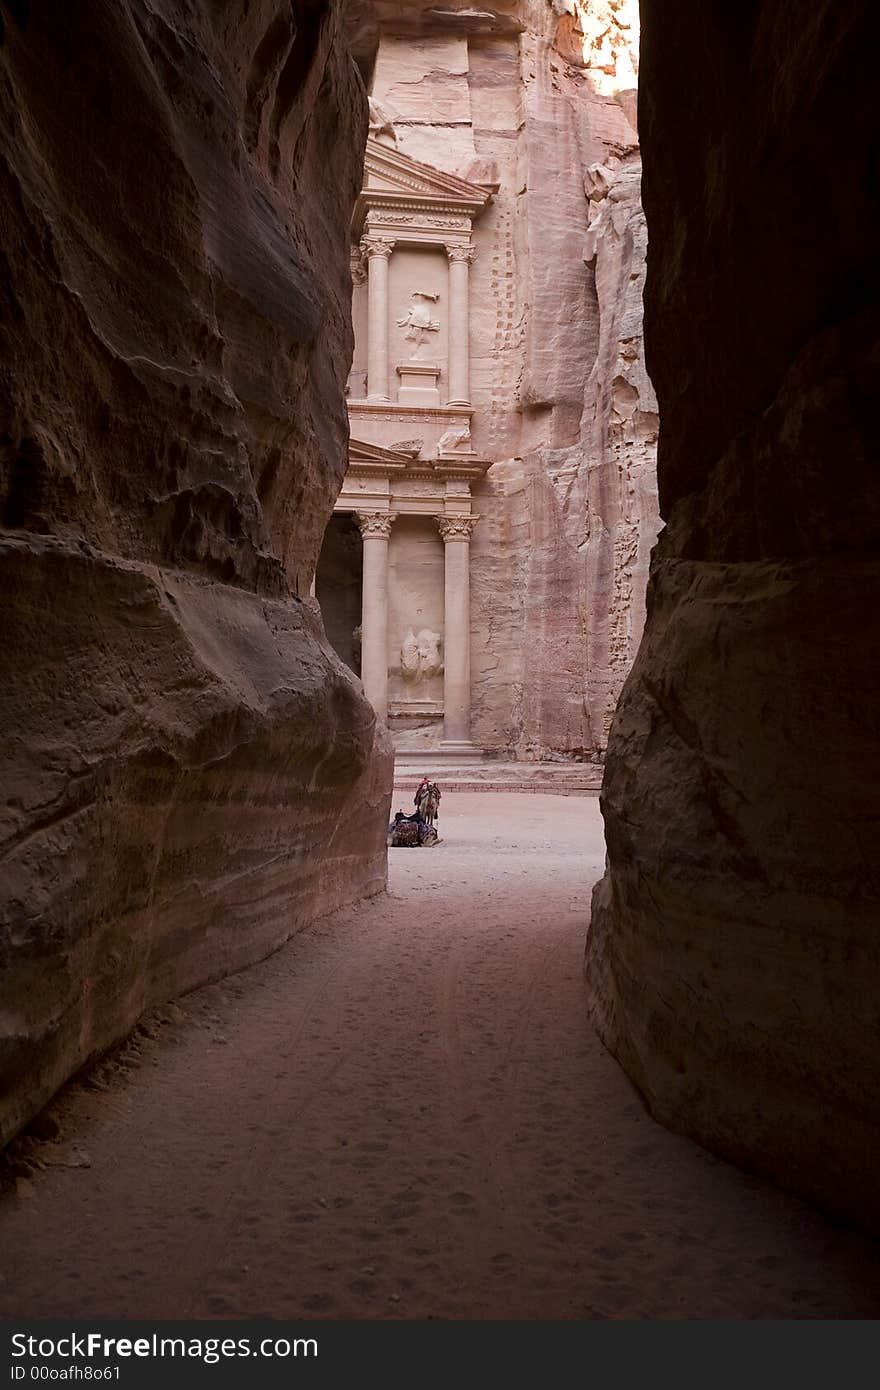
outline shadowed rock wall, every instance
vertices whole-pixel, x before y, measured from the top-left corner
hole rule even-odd
[[[343,474],[348,431],[342,390],[351,353],[348,223],[360,179],[367,110],[362,86],[344,40],[344,4],[329,0],[132,0],[34,5],[0,3],[0,196],[3,200],[0,401],[0,565],[3,600],[0,763],[0,1143],[16,1131],[72,1071],[129,1029],[143,1008],[266,954],[318,913],[383,886],[390,754],[357,683],[329,650],[308,587],[324,527]]]
[[[770,0],[743,8],[718,0],[643,1],[640,121],[649,240],[646,321],[648,365],[660,403],[659,501],[667,524],[652,563],[646,633],[614,721],[603,795],[610,868],[595,894],[587,961],[592,1013],[601,1033],[665,1123],[855,1220],[880,1222],[878,1069],[880,1065],[880,808],[876,786],[880,764],[880,579],[876,401],[880,384],[877,244],[880,227],[872,5],[857,1],[808,7]]]

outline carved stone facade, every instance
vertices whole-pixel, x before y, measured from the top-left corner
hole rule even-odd
[[[470,487],[482,479],[488,465],[471,446],[470,333],[469,273],[475,259],[473,225],[491,202],[492,188],[446,173],[400,153],[397,140],[379,140],[388,133],[385,108],[374,104],[365,180],[354,219],[352,257],[356,349],[347,392],[352,435],[348,473],[335,510],[355,517],[362,537],[361,614],[356,643],[344,632],[339,648],[358,669],[372,704],[406,738],[417,728],[453,750],[470,751],[471,615],[469,601],[469,547],[475,524]],[[322,581],[320,564],[315,589],[325,608],[337,598]],[[327,623],[336,635],[339,623]]]
[[[339,525],[368,508],[388,517],[389,535],[365,534],[361,674],[374,705],[387,715],[398,745],[483,749],[519,758],[600,757],[642,625],[648,554],[658,527],[655,480],[656,406],[642,356],[641,306],[645,240],[639,197],[639,161],[629,81],[638,37],[600,0],[590,10],[538,0],[506,0],[511,24],[488,32],[480,11],[457,12],[446,27],[436,7],[421,26],[418,4],[404,23],[386,8],[373,88],[364,181],[352,227],[354,355],[347,393],[352,440],[348,473],[336,507]],[[413,648],[428,631],[439,636],[441,658],[429,674],[413,680]],[[599,48],[589,26],[609,10]]]

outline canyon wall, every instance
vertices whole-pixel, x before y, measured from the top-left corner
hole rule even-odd
[[[322,534],[344,472],[348,431],[343,391],[351,350],[348,226],[360,179],[367,120],[365,90],[345,43],[345,8],[335,0],[86,0],[78,6],[3,4],[0,15],[2,333],[0,499],[3,636],[0,730],[0,1143],[12,1136],[74,1070],[126,1032],[145,1008],[266,954],[318,913],[383,887],[391,752],[357,683],[330,650],[308,588]],[[359,65],[370,70],[370,39],[361,25]]]
[[[470,273],[472,447],[491,467],[473,490],[479,521],[471,543],[472,664],[472,739],[482,748],[522,758],[598,758],[603,754],[613,709],[642,630],[649,555],[658,527],[655,463],[657,406],[643,360],[641,318],[646,233],[639,195],[640,157],[634,119],[639,17],[635,0],[507,0],[481,7],[378,0],[382,34],[372,93],[392,120],[399,149],[417,160],[493,187],[493,199],[474,227],[477,256]]]
[[[850,1219],[880,1225],[878,1070],[880,1066],[880,823],[876,776],[880,763],[880,580],[876,402],[880,385],[880,186],[877,179],[873,14],[867,2],[803,7],[769,0],[742,9],[720,0],[644,1],[639,119],[645,158],[644,197],[650,237],[646,308],[648,363],[660,403],[659,499],[667,525],[652,562],[647,629],[614,722],[603,794],[610,868],[596,892],[586,962],[593,1018],[660,1120]]]

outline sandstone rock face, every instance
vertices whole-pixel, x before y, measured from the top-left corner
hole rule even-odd
[[[333,0],[123,0],[110,6],[91,0],[76,6],[4,6],[0,71],[3,287],[0,494],[4,635],[0,714],[0,1142],[11,1136],[76,1068],[128,1030],[144,1008],[266,954],[319,912],[383,886],[391,756],[358,684],[329,650],[308,588],[320,539],[344,470],[347,427],[342,390],[351,350],[347,232],[366,132],[366,96],[343,39],[344,9]]]
[[[639,143],[625,103],[611,94],[630,84],[637,55],[637,7],[536,2],[519,6],[519,100],[509,106],[518,130],[511,204],[496,213],[523,270],[512,304],[497,279],[487,284],[487,301],[502,321],[485,325],[485,365],[510,334],[521,355],[508,367],[517,413],[505,419],[495,391],[488,448],[513,454],[490,469],[482,522],[474,537],[475,609],[487,617],[486,640],[477,644],[475,737],[486,744],[494,727],[507,728],[507,740],[521,758],[595,757],[604,751],[612,712],[640,637],[649,554],[658,526],[656,490],[656,403],[642,353],[641,307],[646,237],[639,196]],[[495,130],[491,152],[502,168],[511,155],[503,130]],[[628,43],[617,21],[628,8],[635,26]],[[496,672],[510,671],[506,709]],[[483,98],[487,108],[496,88],[489,86]]]
[[[876,466],[878,283],[876,249],[880,227],[873,121],[872,11],[868,3],[825,7],[793,27],[791,7],[768,0],[745,9],[692,0],[673,8],[644,0],[640,115],[645,154],[644,191],[651,245],[646,302],[648,362],[661,406],[660,497],[667,526],[652,562],[647,629],[615,719],[603,791],[610,868],[596,892],[586,961],[593,1015],[603,1036],[664,1122],[854,1220],[880,1223],[875,1157],[880,1136],[880,944],[878,938],[880,636],[878,632],[880,487]],[[816,194],[818,170],[833,170],[831,201]]]
[[[471,737],[478,746],[522,758],[592,758],[604,752],[612,712],[642,630],[649,553],[658,528],[655,463],[658,415],[642,352],[641,309],[646,237],[639,196],[639,154],[633,103],[638,43],[638,7],[627,0],[507,0],[487,6],[437,5],[380,0],[381,39],[372,94],[392,123],[397,147],[410,157],[493,188],[492,202],[475,225],[476,259],[470,272],[470,395],[474,408],[470,447],[492,466],[473,490],[479,520],[471,546]]]

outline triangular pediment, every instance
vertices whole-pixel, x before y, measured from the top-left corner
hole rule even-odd
[[[395,469],[405,468],[411,462],[411,455],[352,438],[349,443],[349,464],[358,464]]]
[[[404,199],[417,199],[455,207],[465,207],[475,214],[489,202],[491,195],[486,188],[413,159],[399,150],[382,144],[373,139],[367,139],[363,190],[361,196],[369,206],[371,195],[380,195],[380,201],[386,201],[381,195],[395,195]]]

